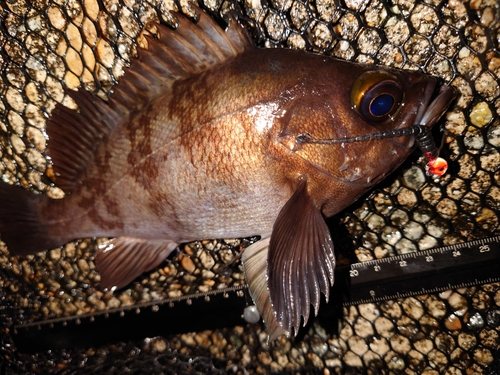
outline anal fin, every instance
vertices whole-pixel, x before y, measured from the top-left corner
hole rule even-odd
[[[119,289],[127,285],[141,274],[154,268],[164,261],[178,245],[170,240],[147,240],[138,238],[126,237],[119,237],[110,240],[99,248],[96,257],[96,263],[97,269],[101,276],[101,286],[105,288],[115,288]]]
[[[253,244],[244,250],[242,257],[242,262],[244,267],[246,279],[251,297],[263,319],[269,335],[269,340],[273,341],[283,334],[289,336],[289,332],[285,332],[277,322],[271,303],[267,286],[267,267],[268,249],[270,238],[265,238]]]

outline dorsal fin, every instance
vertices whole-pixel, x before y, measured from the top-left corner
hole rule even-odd
[[[101,143],[116,127],[127,122],[132,113],[139,111],[154,98],[170,89],[175,81],[187,78],[233,58],[252,47],[249,36],[239,23],[231,16],[229,28],[225,32],[215,21],[199,8],[195,8],[199,16],[198,22],[194,23],[179,13],[174,14],[178,20],[178,28],[174,30],[158,24],[158,38],[148,37],[148,49],[139,49],[138,58],[131,61],[131,66],[124,74],[107,103],[82,89],[67,92],[74,100],[79,108],[79,114],[61,104],[57,105],[47,126],[47,133],[49,137],[49,146],[46,153],[52,158],[56,184],[67,193],[73,192],[80,182],[84,172],[93,159],[94,154]]]

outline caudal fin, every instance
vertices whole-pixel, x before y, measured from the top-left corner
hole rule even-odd
[[[9,251],[13,255],[26,255],[31,254],[56,247],[61,244],[57,240],[50,238],[45,227],[43,219],[40,216],[40,207],[43,201],[51,199],[42,195],[35,194],[16,186],[12,186],[5,183],[0,183],[0,239],[5,242]]]

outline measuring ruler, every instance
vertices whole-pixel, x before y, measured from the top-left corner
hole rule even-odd
[[[177,298],[153,301],[90,314],[46,320],[15,326],[12,335],[18,349],[22,352],[31,352],[72,347],[92,347],[106,343],[139,339],[146,337],[176,333],[189,332],[246,324],[242,317],[243,310],[248,304],[249,300],[245,284],[229,288],[184,296]],[[376,302],[459,288],[485,284],[500,281],[500,236],[422,251],[338,267],[329,305],[322,305],[321,309],[327,309],[340,303],[346,306],[363,303]]]
[[[347,306],[355,304],[376,302],[423,294],[441,292],[441,291],[491,283],[500,281],[500,236],[478,240],[390,257],[352,264],[348,266],[340,267],[338,271],[341,280],[347,280],[348,288],[342,288],[344,296],[343,304]]]

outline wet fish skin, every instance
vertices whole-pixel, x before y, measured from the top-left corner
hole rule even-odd
[[[255,48],[235,20],[225,34],[200,10],[200,19],[196,25],[178,14],[179,28],[175,31],[159,26],[160,40],[149,39],[149,50],[141,51],[106,103],[84,91],[68,92],[81,109],[78,114],[58,104],[47,127],[49,138],[47,153],[54,161],[55,183],[68,193],[67,198],[57,201],[2,184],[0,188],[0,235],[13,254],[27,254],[61,245],[73,239],[98,236],[115,238],[98,250],[96,258],[104,287],[123,287],[141,273],[159,265],[179,243],[207,238],[263,236],[257,252],[247,248],[243,259],[251,292],[270,329],[271,336],[298,330],[302,315],[307,322],[311,303],[317,312],[321,291],[328,296],[335,264],[333,244],[323,219],[342,210],[398,166],[413,150],[414,139],[410,137],[339,145],[314,145],[297,143],[297,136],[306,133],[317,138],[341,138],[414,125],[431,101],[429,92],[434,91],[436,79],[421,74],[346,62],[294,50],[267,50]],[[404,93],[401,106],[392,115],[394,119],[375,124],[363,119],[350,101],[352,88],[359,79],[372,74],[399,82]],[[447,97],[435,110],[442,113],[451,100]],[[248,260],[259,257],[255,267]],[[257,282],[260,290],[251,287]]]

